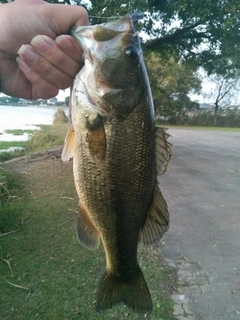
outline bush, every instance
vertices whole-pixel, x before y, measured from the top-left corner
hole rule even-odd
[[[176,124],[190,126],[214,126],[214,113],[211,111],[201,111],[196,113],[191,116],[185,114],[178,118],[176,117],[178,116],[169,116],[165,121],[161,119],[161,121],[158,120],[157,123],[160,122],[158,123],[166,125],[168,124],[172,125]],[[235,108],[236,109],[228,109],[224,110],[220,109],[217,114],[216,122],[218,127],[231,127],[240,128],[240,112],[239,110]]]
[[[65,113],[63,109],[60,108],[59,107],[54,115],[53,123],[54,125],[63,123],[67,123],[68,122],[68,118]]]
[[[222,127],[240,127],[240,112],[231,110],[229,111],[224,111],[220,110],[217,114],[217,126]],[[205,112],[200,112],[187,119],[184,123],[184,124],[192,126],[196,125],[197,126],[214,126],[214,115],[212,112],[208,111],[203,111]]]

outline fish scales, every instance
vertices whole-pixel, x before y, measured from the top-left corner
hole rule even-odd
[[[159,239],[168,228],[168,212],[166,203],[160,192],[157,180],[157,167],[164,171],[170,158],[171,151],[164,130],[155,128],[154,112],[149,84],[143,60],[138,38],[133,28],[132,17],[128,16],[102,26],[78,27],[73,34],[85,52],[85,65],[76,78],[71,95],[71,127],[64,146],[62,159],[66,160],[73,155],[73,166],[75,186],[80,200],[80,209],[77,226],[77,232],[80,243],[91,250],[97,248],[101,239],[106,257],[106,269],[101,279],[97,290],[96,303],[96,310],[104,310],[111,307],[115,304],[122,302],[135,311],[141,313],[149,312],[152,308],[152,303],[150,294],[137,260],[137,250],[139,239],[146,243],[150,243]],[[156,158],[156,144],[161,155],[161,164]],[[70,143],[70,138],[75,140]],[[104,51],[102,55],[98,52]]]

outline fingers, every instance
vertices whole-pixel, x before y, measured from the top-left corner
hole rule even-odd
[[[53,84],[41,77],[40,74],[31,69],[24,61],[17,57],[17,61],[20,68],[22,72],[31,85],[31,92],[27,93],[30,100],[36,100],[40,98],[44,99],[48,99],[54,97],[58,94],[59,90],[59,88]]]
[[[24,75],[32,84],[36,93],[37,92],[41,98],[48,98],[57,94],[59,89],[65,89],[69,87],[82,66],[80,62],[82,58],[82,51],[73,38],[67,35],[63,35],[58,37],[55,41],[46,36],[37,36],[31,41],[31,45],[23,45],[18,52],[19,56],[17,60],[19,66]]]
[[[55,40],[55,41],[60,49],[68,55],[73,59],[80,62],[82,61],[82,54],[83,52],[81,48],[71,36],[67,35],[59,35]]]
[[[67,39],[63,39],[66,41],[60,41],[66,51],[61,50],[55,41],[50,38],[46,36],[37,36],[31,41],[31,45],[23,45],[18,52],[20,58],[33,70],[41,75],[45,79],[57,86],[61,89],[70,85],[77,72],[80,70],[81,66],[80,62],[76,61],[81,59],[81,51],[74,42]],[[64,53],[67,51],[69,53]]]

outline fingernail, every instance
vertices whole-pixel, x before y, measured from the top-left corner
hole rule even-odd
[[[32,64],[33,63],[35,63],[37,61],[38,55],[27,46],[26,45],[22,45],[18,51],[18,53],[22,60],[23,60]]]
[[[62,48],[67,52],[69,51],[70,53],[73,48],[72,42],[68,39],[69,35],[62,35],[58,36],[55,40],[55,42],[61,46],[61,48]]]
[[[41,35],[39,35],[35,37],[34,38],[31,42],[31,43],[38,51],[42,53],[46,53],[50,50],[51,44],[47,41],[45,37]]]
[[[25,71],[26,72],[30,71],[31,69],[25,62],[18,57],[17,58],[16,60],[21,70]]]

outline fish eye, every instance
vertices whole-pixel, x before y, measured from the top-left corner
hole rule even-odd
[[[137,57],[138,57],[138,52],[135,46],[131,46],[127,47],[126,51],[126,55],[130,58],[133,59]]]

